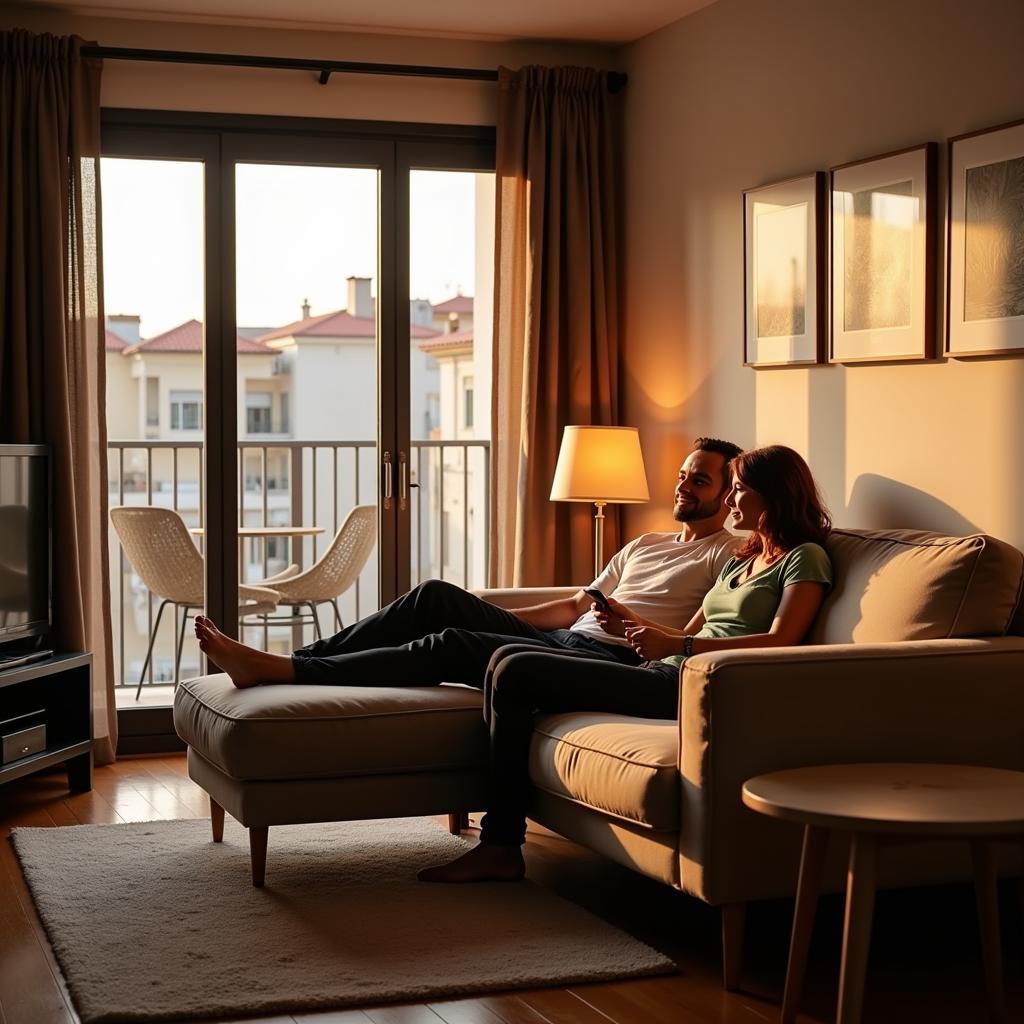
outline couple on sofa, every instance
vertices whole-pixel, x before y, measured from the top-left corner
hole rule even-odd
[[[831,525],[809,467],[794,450],[778,445],[743,452],[731,442],[699,437],[678,471],[673,514],[680,532],[643,534],[619,551],[592,585],[608,598],[604,611],[582,590],[571,598],[509,611],[480,600],[459,587],[438,580],[426,581],[383,609],[288,656],[259,651],[229,639],[204,615],[195,619],[200,648],[240,687],[278,683],[301,683],[409,686],[457,682],[483,688],[490,736],[487,812],[482,820],[481,843],[455,861],[421,871],[421,880],[444,882],[511,880],[523,877],[530,740],[535,712],[595,711],[662,719],[676,718],[680,667],[690,655],[726,649],[796,645],[805,637],[832,582],[832,567],[823,546]],[[745,541],[724,529],[727,524],[750,535]]]

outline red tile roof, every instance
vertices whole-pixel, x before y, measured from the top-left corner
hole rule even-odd
[[[433,352],[450,348],[472,346],[474,333],[472,328],[454,332],[447,332],[436,336],[428,340],[419,342],[419,348],[425,352]]]
[[[135,345],[125,348],[125,354],[165,352],[201,352],[203,345],[203,325],[194,318],[152,338],[144,340]],[[260,342],[237,335],[237,351],[242,354],[275,355],[274,351]]]
[[[304,319],[274,330],[260,337],[261,342],[291,337],[299,338],[346,337],[367,337],[372,338],[376,336],[376,319],[372,317],[365,318],[352,316],[344,309]],[[437,332],[432,329],[412,325],[410,335],[414,338],[436,337]]]
[[[105,351],[120,351],[127,347],[127,343],[120,337],[109,329],[105,329]]]
[[[432,307],[434,315],[454,312],[458,314],[473,313],[473,296],[466,296],[458,295],[452,298]]]

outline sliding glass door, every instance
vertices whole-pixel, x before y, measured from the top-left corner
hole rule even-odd
[[[111,502],[176,510],[198,553],[205,579],[202,607],[228,632],[265,649],[285,653],[373,610],[429,575],[479,587],[486,575],[489,373],[490,268],[493,261],[493,142],[481,130],[416,130],[412,138],[387,125],[110,111],[104,133],[104,208],[117,214],[104,228],[110,398]],[[119,536],[111,534],[118,706],[170,705],[174,680],[203,670],[190,619],[199,610],[173,597],[156,632],[151,619],[166,596],[140,574]],[[154,653],[140,676],[150,638]]]
[[[410,573],[412,584],[428,578],[444,579],[470,589],[486,586],[489,532],[491,333],[494,251],[494,173],[481,171],[414,167],[409,170],[409,280],[412,322],[409,351]]]
[[[381,499],[383,480],[381,367],[391,356],[384,351],[381,293],[381,189],[391,148],[304,141],[288,149],[303,162],[283,162],[279,140],[260,136],[233,140],[224,150],[234,170],[234,308],[237,360],[238,525],[240,630],[246,643],[283,654],[379,607],[382,591],[381,550],[392,542]],[[278,607],[266,615],[264,589],[291,574]]]
[[[203,369],[209,337],[206,328],[210,270],[209,202],[217,192],[217,149],[213,140],[200,134],[179,133],[171,140],[161,133],[140,131],[126,144],[110,146],[101,161],[104,302],[105,314],[106,419],[108,444],[110,587],[117,703],[143,711],[123,732],[131,742],[133,724],[149,731],[153,709],[170,704],[175,679],[197,675],[202,665],[199,648],[185,626],[190,604],[203,601],[204,566],[196,545],[207,519],[203,475],[209,404]]]

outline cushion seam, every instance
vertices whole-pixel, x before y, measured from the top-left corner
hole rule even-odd
[[[978,565],[986,545],[982,543],[974,553],[974,558],[969,573],[962,590],[961,597],[950,624],[946,639],[952,638],[957,627],[975,576],[977,572]]]
[[[965,541],[982,542],[983,548],[985,534],[978,533],[961,537],[947,537],[941,536],[933,541],[912,541],[889,536],[881,537],[869,536],[864,533],[838,529],[832,529],[831,535],[838,535],[872,543],[897,544],[909,547],[954,547]],[[941,543],[941,541],[953,541],[953,543]]]
[[[797,664],[832,664],[844,662],[864,663],[874,661],[904,660],[908,658],[928,658],[960,656],[964,657],[999,656],[1009,657],[1022,655],[1024,651],[1016,650],[944,650],[940,651],[895,651],[884,654],[875,654],[862,657],[793,657],[782,659],[747,661],[734,665],[713,664],[711,668],[693,665],[691,661],[684,667],[687,672],[695,672],[707,677],[716,672],[738,667],[746,668],[752,665],[766,665],[771,666]],[[894,646],[919,641],[893,641]],[[838,645],[823,644],[815,646],[833,647]]]
[[[268,783],[288,785],[294,782],[325,781],[356,779],[367,777],[406,776],[440,772],[471,771],[478,774],[486,770],[486,762],[476,762],[469,764],[457,764],[433,765],[421,768],[406,767],[366,768],[331,774],[308,774],[288,776],[271,776],[267,777],[253,776],[242,777],[230,774],[227,770],[205,756],[206,761],[231,779],[240,783]]]
[[[556,792],[545,786],[539,784],[531,779],[531,785],[536,789],[584,808],[630,824],[636,825],[652,832],[672,833],[678,831],[679,825],[665,827],[655,826],[649,823],[640,821],[595,805],[569,794]]]
[[[397,709],[391,712],[376,712],[361,714],[342,714],[318,715],[313,717],[285,716],[278,715],[255,718],[239,715],[232,715],[213,707],[191,690],[183,690],[199,705],[212,714],[230,721],[255,723],[262,722],[282,722],[305,723],[312,721],[330,721],[351,719],[386,718],[403,715],[450,712],[469,712],[475,715],[480,715],[480,706],[464,706],[439,708]]]
[[[622,755],[586,746],[572,740],[557,736],[535,727],[534,733],[548,738],[556,742],[565,744],[579,750],[597,754],[623,762],[632,766],[653,769],[660,771],[668,769],[674,772],[677,770],[678,757],[670,764],[649,763],[632,760]],[[677,721],[673,719],[663,721]]]

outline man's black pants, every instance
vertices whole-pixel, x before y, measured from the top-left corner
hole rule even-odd
[[[482,688],[490,659],[496,650],[510,644],[531,645],[541,649],[572,652],[592,660],[637,665],[640,660],[632,648],[622,644],[603,643],[567,629],[539,630],[507,611],[478,598],[456,585],[429,579],[384,608],[327,638],[295,651],[292,656],[296,682],[337,685],[404,686],[458,682]]]

